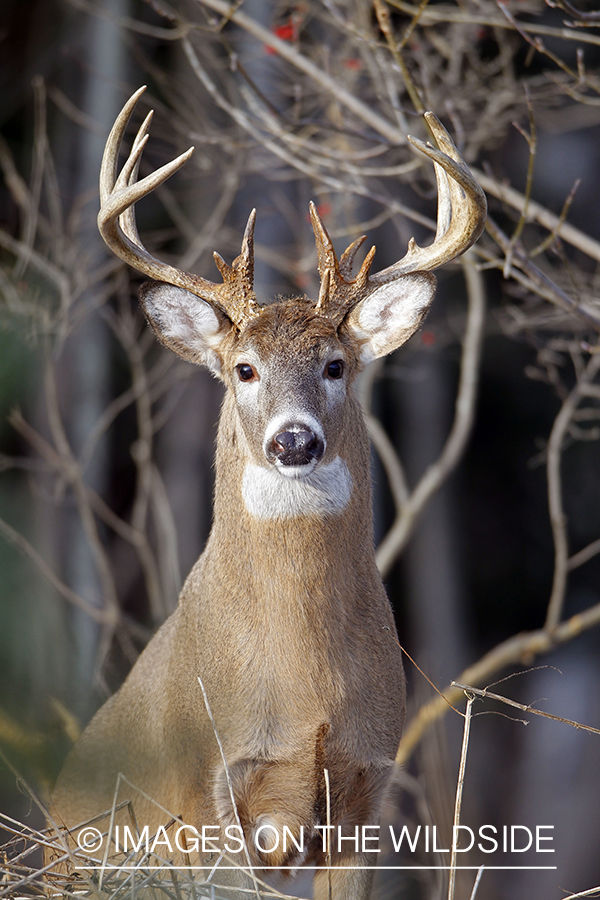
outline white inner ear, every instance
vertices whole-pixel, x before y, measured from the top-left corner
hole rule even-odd
[[[216,373],[220,372],[221,363],[216,351],[224,335],[219,333],[222,324],[210,305],[205,301],[184,289],[163,283],[156,283],[145,290],[143,300],[145,311],[166,343],[190,360],[206,365]]]
[[[360,339],[365,341],[361,354],[363,364],[389,353],[404,343],[414,333],[431,303],[435,292],[435,281],[431,276],[421,273],[413,275],[406,275],[395,281],[382,285],[360,303],[350,316],[348,323]]]

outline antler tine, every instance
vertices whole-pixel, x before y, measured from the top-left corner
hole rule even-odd
[[[137,179],[142,152],[147,141],[152,112],[148,114],[137,133],[131,152],[117,178],[118,158],[123,136],[138,100],[146,88],[142,87],[135,92],[122,109],[109,135],[102,161],[100,177],[100,191],[101,207],[98,216],[98,227],[105,242],[114,253],[129,264],[151,278],[183,288],[221,309],[235,324],[240,325],[258,311],[252,287],[252,228],[246,230],[242,252],[245,263],[240,272],[228,268],[233,274],[224,284],[217,284],[164,263],[150,254],[140,240],[135,220],[134,207],[135,203],[158,187],[187,162],[194,151],[194,147],[139,181]]]
[[[438,212],[436,238],[429,247],[421,248],[411,238],[405,258],[369,278],[369,282],[375,286],[393,280],[400,275],[418,271],[432,271],[466,251],[479,237],[485,225],[487,204],[484,192],[471,174],[449,134],[434,114],[428,111],[425,116],[440,150],[411,136],[407,137],[415,147],[434,162],[438,191]]]
[[[327,270],[334,270],[338,268],[338,263],[332,241],[318,213],[317,208],[313,201],[309,202],[309,212],[314,234],[317,253],[317,264],[320,277],[322,281]]]
[[[233,267],[242,270],[248,274],[250,282],[253,283],[254,263],[254,232],[256,220],[256,210],[254,207],[249,216],[243,236],[240,255],[233,261]]]
[[[345,279],[350,279],[351,276],[353,263],[357,252],[366,239],[366,235],[362,235],[350,244],[343,253],[339,261],[339,268],[340,272]]]
[[[254,260],[254,244],[253,240],[256,217],[256,209],[252,209],[248,219],[244,234],[240,253],[230,267],[220,254],[215,251],[213,255],[216,264],[223,278],[225,288],[231,287],[233,296],[227,312],[228,316],[237,324],[241,325],[250,318],[258,314],[260,309],[253,288]]]
[[[240,254],[234,260],[231,266],[227,263],[219,253],[215,251],[213,255],[216,264],[223,277],[225,282],[245,282],[249,293],[254,294],[252,289],[254,265],[253,248],[253,239],[256,216],[256,209],[252,209],[245,230]]]
[[[118,155],[124,133],[132,113],[142,93],[146,90],[146,86],[142,86],[132,95],[122,109],[111,130],[105,146],[101,166],[99,181],[101,208],[106,202],[115,186],[117,178]]]
[[[355,240],[344,252],[338,261],[331,239],[320,218],[315,204],[311,201],[309,208],[316,244],[319,274],[321,279],[319,297],[315,307],[316,311],[338,324],[344,317],[363,297],[367,288],[369,271],[375,251],[373,247],[366,257],[356,278],[351,280],[351,268],[357,251],[364,241],[364,237]]]
[[[114,189],[117,190],[134,185],[137,181],[142,153],[149,138],[149,129],[153,116],[153,111],[151,110],[142,124],[135,138],[130,155],[117,179]],[[119,216],[119,223],[125,235],[139,248],[143,249],[143,245],[140,239],[135,218],[134,203]]]

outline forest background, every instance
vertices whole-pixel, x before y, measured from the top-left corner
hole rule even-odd
[[[15,776],[15,768],[43,801],[78,728],[120,683],[151,634],[174,608],[182,580],[201,551],[210,527],[213,448],[222,387],[216,381],[157,346],[136,305],[137,275],[109,254],[96,231],[97,181],[104,139],[125,99],[143,82],[149,86],[140,107],[157,110],[142,173],[195,144],[191,162],[136,210],[144,242],[160,257],[214,280],[213,250],[234,258],[250,208],[258,207],[256,286],[258,297],[317,291],[316,260],[307,203],[314,199],[339,251],[363,232],[377,247],[375,271],[401,258],[412,234],[423,245],[433,237],[436,193],[432,165],[413,153],[405,135],[428,138],[421,113],[428,108],[442,119],[489,197],[490,221],[475,250],[441,271],[434,309],[415,339],[364,377],[360,385],[374,448],[375,540],[403,646],[421,670],[406,658],[410,703],[390,821],[438,825],[443,847],[450,832],[465,711],[464,692],[451,681],[480,688],[514,675],[491,691],[580,724],[600,728],[600,467],[600,382],[598,268],[600,257],[600,17],[592,2],[471,0],[412,4],[403,0],[301,0],[295,3],[211,0],[4,0],[0,14],[0,442],[0,748],[0,811],[41,827],[42,815]],[[553,825],[553,859],[513,854],[502,865],[556,865],[556,869],[484,871],[477,888],[479,897],[556,900],[600,885],[600,735],[479,697],[473,707],[461,822],[470,825]],[[446,873],[408,870],[380,876],[379,897],[433,898],[447,894]],[[462,858],[455,896],[469,898],[482,857]]]

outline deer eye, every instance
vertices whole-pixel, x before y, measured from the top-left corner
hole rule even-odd
[[[241,381],[247,382],[252,380],[256,377],[256,373],[253,367],[249,364],[243,364],[243,363],[236,366],[237,373]]]
[[[326,368],[326,374],[329,378],[334,379],[339,379],[343,376],[344,368],[344,364],[342,360],[333,360]]]

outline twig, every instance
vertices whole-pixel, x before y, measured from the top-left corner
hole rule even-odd
[[[71,484],[84,532],[94,560],[102,588],[101,602],[105,611],[105,624],[97,653],[96,666],[98,671],[109,649],[111,641],[120,620],[120,609],[115,581],[109,559],[99,534],[94,514],[83,479],[80,467],[72,454],[61,416],[56,377],[53,361],[50,356],[46,365],[45,381],[46,405],[51,433],[58,453],[68,466],[71,477]]]
[[[425,108],[417,90],[410,75],[401,53],[393,32],[389,13],[383,0],[373,0],[378,23],[385,37],[389,49],[398,67],[407,92],[416,111],[421,114],[425,112]]]
[[[591,543],[568,559],[567,564],[568,570],[571,571],[587,562],[599,553],[600,553],[600,539],[599,539]]]
[[[143,352],[136,334],[136,321],[129,310],[123,310],[118,323],[118,332],[121,344],[126,352],[130,367],[132,392],[134,396],[137,422],[137,439],[131,448],[130,452],[136,466],[137,474],[131,521],[131,526],[136,537],[134,545],[137,550],[144,576],[152,617],[155,624],[160,624],[168,614],[158,572],[148,538],[146,529],[148,510],[152,495],[153,479],[152,453],[153,447],[153,428],[151,402],[148,377],[144,363]]]
[[[599,886],[580,892],[563,897],[561,900],[578,900],[578,898],[591,897],[600,897],[600,884]]]
[[[564,602],[569,567],[568,562],[568,544],[565,518],[563,508],[560,466],[564,439],[576,408],[583,396],[582,388],[593,380],[600,368],[600,354],[592,354],[583,374],[579,378],[577,383],[564,402],[552,428],[547,450],[547,470],[549,509],[555,552],[554,573],[551,595],[548,605],[545,628],[552,631],[559,622]]]
[[[411,21],[406,29],[404,34],[398,46],[399,51],[402,51],[408,42],[425,11],[430,0],[421,0],[420,4]]]
[[[477,662],[463,671],[456,680],[461,683],[475,685],[488,682],[492,676],[508,666],[527,661],[528,664],[538,656],[551,650],[555,647],[570,640],[600,623],[600,603],[559,623],[554,631],[550,633],[545,629],[517,634],[499,644]],[[396,764],[401,765],[405,764],[426,731],[452,707],[462,696],[461,690],[450,685],[442,693],[442,697],[437,696],[421,707],[405,731],[396,758]]]
[[[161,40],[177,40],[186,35],[193,26],[186,23],[177,23],[174,27],[168,28],[157,26],[126,16],[115,16],[103,4],[99,4],[85,0],[68,0],[72,6],[96,17],[105,19],[116,24],[121,28]]]
[[[27,263],[35,269],[52,283],[56,289],[60,297],[61,308],[67,308],[71,299],[71,286],[68,275],[57,266],[48,260],[44,256],[33,249],[28,249],[27,254]],[[16,254],[25,252],[25,245],[2,230],[0,230],[0,246]]]
[[[526,222],[531,195],[534,168],[537,145],[537,136],[534,116],[529,95],[526,91],[527,104],[529,113],[530,129],[529,135],[516,123],[513,123],[526,140],[529,148],[528,164],[524,202],[517,225],[510,240],[510,249],[505,255],[504,277],[508,279],[510,272],[510,265],[513,249],[515,245],[520,238]]]
[[[409,498],[409,491],[404,474],[404,471],[394,446],[378,419],[366,411],[364,417],[370,439],[384,468],[396,509],[401,511]]]
[[[218,89],[200,62],[190,42],[184,38],[182,45],[195,74],[219,106],[223,109],[243,128],[256,139],[259,144],[289,165],[293,166],[309,178],[314,178],[329,188],[340,193],[346,193],[350,190],[357,195],[369,198],[429,229],[435,232],[436,226],[434,222],[417,211],[384,194],[378,194],[357,182],[351,185],[323,173],[314,164],[291,153],[288,147],[281,147],[278,143],[259,131],[251,119],[242,111],[228,101]],[[402,136],[399,131],[396,136]]]
[[[282,40],[245,13],[232,7],[226,0],[199,0],[202,4],[226,17],[227,21],[232,21],[254,36],[258,41],[276,51],[278,55],[302,71],[326,90],[340,103],[385,137],[393,144],[407,144],[406,137],[393,125],[378,115],[365,103],[351,93],[336,79],[317,66],[288,42]]]
[[[36,76],[33,81],[35,104],[35,113],[32,170],[28,195],[29,201],[24,225],[20,252],[14,268],[14,277],[18,280],[26,270],[33,247],[38,225],[39,207],[42,189],[47,141],[47,134],[46,99],[44,82],[41,76]]]
[[[473,887],[469,900],[475,900],[478,889],[485,867],[484,865],[481,865],[478,870],[476,878]]]
[[[476,167],[470,167],[474,176],[485,191],[518,211],[522,214],[527,204],[527,221],[535,222],[586,254],[591,258],[600,261],[600,243],[588,235],[566,222],[561,222],[561,217],[556,215],[534,200],[529,199],[513,188],[495,179]]]
[[[542,254],[549,247],[557,241],[559,231],[566,221],[567,216],[578,189],[581,183],[581,179],[577,178],[575,181],[564,203],[556,226],[539,245],[529,252],[529,257],[532,258]]]
[[[572,720],[554,715],[538,709],[532,706],[519,703],[509,698],[490,692],[487,688],[479,689],[468,685],[453,681],[452,686],[459,688],[468,693],[484,698],[492,699],[503,703],[517,709],[572,726],[577,729],[600,735],[600,729],[584,725]]]
[[[536,51],[552,60],[556,65],[575,80],[577,80],[577,73],[567,66],[561,58],[547,48],[540,36],[532,37],[521,27],[521,23],[516,20],[505,4],[500,0],[496,0],[497,6],[513,27],[530,46]]]
[[[600,11],[582,11],[573,6],[568,0],[546,0],[546,3],[549,7],[561,9],[571,15],[575,18],[584,22],[592,22],[590,23],[600,22]]]
[[[463,737],[456,791],[452,832],[451,855],[448,890],[448,900],[454,900],[456,871],[456,859],[458,839],[458,827],[460,823],[466,764],[474,697],[466,693],[467,700],[464,720]]]
[[[339,83],[313,64],[287,42],[282,41],[271,32],[259,25],[243,13],[236,11],[231,14],[231,19],[252,34],[318,83],[393,145],[405,145],[406,137],[401,130],[346,91]],[[559,217],[531,199],[527,205],[528,218],[539,223],[551,231],[555,229],[563,240],[577,247],[600,262],[600,243],[567,223],[560,223]],[[517,191],[500,183],[475,167],[471,167],[472,173],[486,191],[522,212],[525,204],[525,197]],[[224,15],[230,11],[225,0],[200,0],[206,5]],[[415,16],[419,9],[404,3],[393,2],[390,4]],[[549,33],[576,39],[568,30],[549,29]],[[520,26],[524,29],[546,33],[543,26]],[[424,17],[436,14],[429,8],[422,12]],[[468,21],[472,25],[478,17],[469,13]],[[509,27],[500,20],[493,23]],[[490,24],[485,17],[481,24]],[[600,37],[593,42],[600,45]],[[459,15],[458,21],[463,21],[464,17]]]
[[[467,24],[472,28],[478,25],[509,30],[514,30],[513,24],[506,18],[500,16],[496,17],[492,15],[478,15],[471,9],[458,11],[455,6],[445,5],[430,6],[421,14],[423,26],[444,22],[462,24]],[[600,36],[587,34],[583,35],[570,28],[558,28],[534,22],[519,22],[519,30],[527,34],[536,34],[548,36],[557,40],[561,39],[596,45],[600,45]],[[419,8],[402,0],[388,0],[389,4],[395,8],[411,16],[415,16]]]
[[[600,331],[600,317],[591,308],[582,306],[579,302],[574,300],[549,279],[543,272],[528,259],[519,244],[513,245],[509,239],[489,215],[486,224],[486,230],[493,239],[502,249],[506,253],[511,253],[513,262],[521,268],[529,278],[535,292],[549,300],[566,311],[576,316],[596,331]]]
[[[88,615],[95,621],[103,625],[110,625],[111,621],[106,611],[100,609],[89,602],[75,592],[59,578],[49,565],[27,539],[9,525],[4,520],[0,519],[0,531],[5,539],[14,545],[22,552],[29,557],[40,572],[49,582],[61,596]]]

